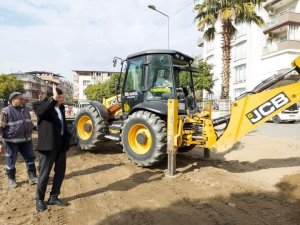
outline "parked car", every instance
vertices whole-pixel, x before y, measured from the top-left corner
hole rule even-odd
[[[287,122],[291,123],[295,123],[295,122],[300,120],[300,114],[299,109],[297,104],[294,104],[288,108],[281,113],[273,117],[271,121],[273,121],[275,123]]]
[[[78,104],[74,104],[74,106],[72,108],[72,116],[75,117],[76,115],[80,110],[80,109],[85,107],[91,104],[90,103],[89,101],[85,101],[83,102],[79,102]]]

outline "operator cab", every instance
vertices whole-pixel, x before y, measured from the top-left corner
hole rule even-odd
[[[121,93],[123,114],[128,114],[141,108],[163,115],[167,115],[167,100],[177,98],[179,101],[179,110],[186,114],[186,109],[196,109],[194,88],[192,76],[191,63],[193,62],[193,58],[177,51],[171,50],[149,50],[130,55],[127,59],[127,66],[122,91]]]

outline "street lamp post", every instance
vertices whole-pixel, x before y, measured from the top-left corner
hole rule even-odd
[[[167,17],[168,27],[168,50],[169,48],[169,16],[166,14],[156,9],[157,8],[153,5],[148,5],[148,9],[149,8],[160,13],[161,14]]]

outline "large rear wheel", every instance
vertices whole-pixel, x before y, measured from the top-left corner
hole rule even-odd
[[[76,134],[76,139],[81,149],[88,150],[93,150],[97,149],[100,145],[100,143],[105,141],[106,140],[104,136],[108,133],[108,125],[104,118],[100,115],[95,107],[96,106],[90,105],[80,110],[75,119],[74,126],[75,124]]]
[[[167,130],[166,123],[159,117],[153,113],[146,111],[137,111],[128,117],[124,124],[121,135],[123,148],[124,150],[132,161],[139,166],[148,167],[158,163],[166,156],[167,142]]]

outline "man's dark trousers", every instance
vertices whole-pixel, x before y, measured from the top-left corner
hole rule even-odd
[[[66,167],[66,151],[50,150],[52,151],[39,151],[40,155],[39,170],[39,178],[37,186],[37,199],[40,200],[44,200],[50,173],[54,163],[54,175],[53,180],[52,189],[50,193],[50,196],[58,196],[60,193],[60,189],[65,175]]]
[[[20,152],[24,159],[26,163],[28,173],[36,174],[35,159],[36,158],[34,153],[32,149],[32,141],[27,141],[29,142],[15,143],[5,142],[6,148],[6,157],[7,159],[6,172],[9,178],[14,179],[15,179],[15,175],[16,171],[15,166],[16,161],[18,152]]]

